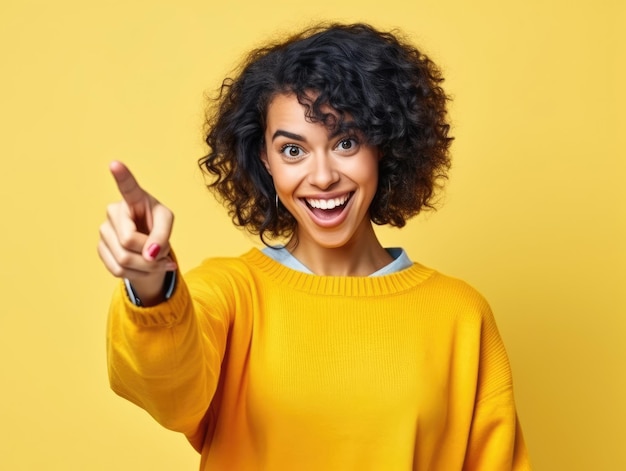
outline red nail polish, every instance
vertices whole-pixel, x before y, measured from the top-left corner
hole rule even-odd
[[[153,259],[155,259],[158,255],[161,249],[161,248],[158,244],[154,243],[149,246],[147,251],[149,256]]]

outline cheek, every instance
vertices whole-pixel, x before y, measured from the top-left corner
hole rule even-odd
[[[367,159],[362,161],[355,167],[354,172],[354,178],[362,185],[368,188],[372,188],[376,189],[378,185],[378,159]]]
[[[272,173],[274,184],[277,190],[282,193],[288,193],[294,190],[297,186],[299,181],[299,177],[297,173],[293,168],[284,166],[274,166]]]

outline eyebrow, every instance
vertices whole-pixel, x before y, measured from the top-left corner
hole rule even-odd
[[[305,137],[291,132],[279,129],[273,134],[272,138],[272,142],[278,137],[282,136],[298,141],[303,142],[307,142]],[[355,126],[351,126],[350,123],[344,123],[344,126],[340,127],[333,132],[329,137],[331,139],[348,132],[356,128]]]
[[[272,136],[272,141],[274,141],[277,137],[282,136],[292,139],[297,141],[306,142],[306,140],[303,136],[283,130],[278,129]]]

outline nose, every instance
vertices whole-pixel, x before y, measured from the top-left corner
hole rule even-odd
[[[309,171],[309,175],[308,179],[310,184],[319,188],[319,189],[326,190],[339,180],[339,173],[335,167],[335,163],[333,162],[333,158],[325,153],[320,153],[315,155],[313,159],[310,160],[311,164]]]

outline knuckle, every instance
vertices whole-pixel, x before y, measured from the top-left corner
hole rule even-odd
[[[118,235],[118,239],[121,246],[126,249],[130,249],[132,246],[133,239],[132,234],[126,233],[122,233]]]
[[[118,262],[120,266],[125,267],[129,266],[132,260],[132,256],[127,252],[126,253],[125,251],[120,253],[117,257],[117,262]]]
[[[120,203],[111,203],[107,205],[106,210],[107,214],[110,215],[115,214],[117,211],[119,204]]]
[[[119,266],[114,266],[109,268],[110,271],[115,277],[122,278],[124,277],[125,272],[123,268]]]
[[[97,252],[101,260],[106,263],[105,251],[104,244],[102,241],[103,240],[99,240],[96,248],[97,250]]]
[[[106,220],[99,226],[99,233],[101,237],[103,240],[110,239],[111,239],[111,237],[115,235],[115,231],[114,227],[111,223],[110,221]]]

